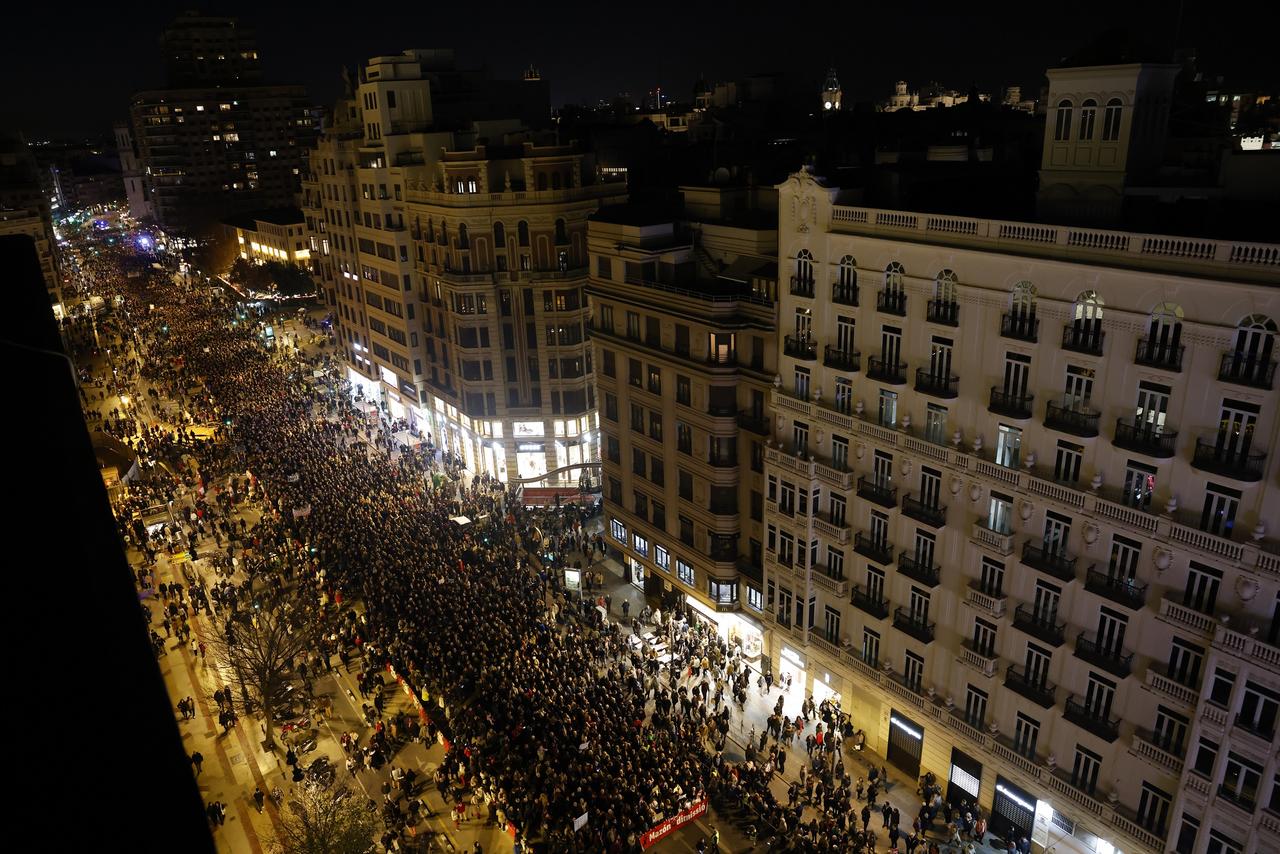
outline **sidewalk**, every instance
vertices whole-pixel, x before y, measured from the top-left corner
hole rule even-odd
[[[731,762],[745,761],[745,744],[754,728],[757,738],[766,728],[767,721],[779,696],[784,697],[784,713],[793,719],[798,716],[805,697],[797,684],[787,693],[776,682],[772,689],[763,694],[752,681],[742,713],[732,702],[729,739],[723,756]],[[910,778],[868,747],[856,752],[844,746],[842,756],[846,771],[854,780],[865,779],[872,764],[887,771],[888,786],[882,788],[876,804],[889,803],[900,810],[903,839],[909,834],[922,802],[918,790],[919,780]],[[605,573],[605,587],[596,595],[612,594],[611,619],[622,620],[621,600],[631,601],[630,616],[636,616],[647,601],[644,593],[626,580],[622,565],[612,557],[594,562],[592,568]],[[800,768],[808,762],[804,738],[816,731],[817,720],[811,720],[804,729],[797,731],[787,752],[786,773],[775,775],[770,788],[779,802],[786,804],[789,784],[798,782]],[[733,847],[734,840],[726,835],[726,829],[734,823],[727,817],[717,817],[721,829],[722,849],[726,851],[751,850]],[[940,820],[925,831],[928,839],[938,841],[945,852],[946,827]],[[882,829],[879,815],[873,815],[871,825],[877,835],[877,844],[887,846],[887,829]],[[976,854],[1004,854],[1004,849],[974,842]],[[570,563],[582,556],[579,552],[569,556]],[[814,814],[808,807],[805,812],[806,820]],[[681,684],[692,684],[694,680],[682,678]],[[900,839],[899,846],[905,852],[905,843]],[[989,833],[988,842],[996,841]],[[854,805],[859,812],[862,805]]]

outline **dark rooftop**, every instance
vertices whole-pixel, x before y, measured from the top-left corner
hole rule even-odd
[[[274,208],[245,213],[236,215],[223,220],[225,225],[250,230],[256,230],[255,222],[265,222],[276,225],[293,225],[305,222],[302,211],[297,208]]]

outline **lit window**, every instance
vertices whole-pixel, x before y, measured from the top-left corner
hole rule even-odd
[[[204,106],[202,105],[197,105],[196,107],[196,111],[199,112],[203,112],[204,110]]]

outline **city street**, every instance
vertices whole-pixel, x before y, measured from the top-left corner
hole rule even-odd
[[[265,582],[298,595],[307,591],[291,557],[280,560],[281,541],[269,548],[260,538],[280,526],[286,507],[225,462],[230,449],[202,388],[144,379],[139,348],[156,346],[142,339],[112,337],[121,325],[93,320],[80,336],[98,350],[79,359],[86,385],[85,408],[89,421],[106,425],[115,437],[140,448],[168,448],[152,471],[173,482],[164,527],[152,535],[154,562],[131,540],[126,551],[133,567],[152,576],[140,594],[152,629],[162,640],[159,664],[174,703],[192,697],[195,709],[175,715],[189,754],[203,756],[196,780],[206,803],[224,805],[224,816],[214,832],[221,851],[264,852],[280,829],[282,802],[287,803],[295,783],[284,750],[295,744],[300,768],[326,757],[336,771],[336,785],[377,811],[386,791],[395,802],[407,797],[390,786],[393,767],[417,772],[424,814],[402,826],[398,850],[509,851],[514,843],[482,805],[468,808],[465,820],[457,821],[434,781],[437,769],[453,760],[442,740],[391,735],[388,761],[378,769],[347,772],[345,742],[367,743],[386,721],[419,714],[412,696],[379,667],[374,674],[386,687],[380,715],[367,706],[372,684],[360,682],[369,650],[356,642],[339,655],[311,659],[318,670],[294,684],[313,698],[305,702],[307,725],[272,750],[265,747],[263,723],[256,714],[242,714],[233,723],[220,713],[222,689],[244,693],[236,675],[200,648],[212,649],[243,596],[222,596],[262,590]],[[349,428],[351,407],[341,396],[340,363],[325,357],[326,337],[299,317],[274,320],[277,331],[268,361],[312,389],[307,417],[338,436],[329,451],[373,465],[416,465],[388,440],[367,441],[373,434]],[[720,851],[748,851],[769,841],[757,819],[717,801],[707,812],[655,844],[655,851],[697,851],[718,830]],[[742,708],[727,711],[728,735],[716,762],[749,768],[747,743],[764,731],[779,697],[789,718],[798,716],[803,697],[777,686],[763,691],[747,674]],[[616,560],[571,549],[560,555],[565,562],[580,560],[602,573],[605,587],[592,595],[610,597],[609,620],[618,622],[619,637],[631,630],[622,624],[624,600],[633,618],[646,608],[642,592],[625,581]],[[756,795],[786,805],[790,787],[800,779],[805,737],[815,733],[816,715],[794,734],[785,773],[772,773]],[[889,770],[890,785],[884,794],[909,824],[921,805],[916,782]],[[198,590],[212,592],[207,612],[193,609],[190,640],[180,640],[166,616]],[[537,605],[552,614],[578,611],[557,570],[551,572]],[[851,783],[884,764],[880,757],[841,751]],[[670,685],[683,696],[701,681],[684,666]],[[455,472],[464,493],[479,495],[484,487],[466,471]],[[590,629],[590,607],[574,618],[594,634],[611,631],[607,624]],[[369,616],[364,601],[345,604],[357,623]],[[659,719],[658,697],[645,698],[644,715]],[[184,594],[156,592],[176,583],[184,586]],[[939,823],[927,830],[933,839],[946,837]],[[594,670],[600,680],[615,672],[602,664]],[[573,542],[598,531],[598,519]],[[811,805],[802,820],[823,816]],[[186,289],[186,282],[175,276],[169,286]],[[324,587],[321,605],[338,591]],[[440,720],[457,713],[442,704]],[[670,631],[648,624],[641,631]],[[314,365],[325,365],[317,381]],[[260,809],[254,792],[265,795]]]

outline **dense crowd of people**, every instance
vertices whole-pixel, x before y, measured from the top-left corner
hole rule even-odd
[[[754,831],[807,851],[875,850],[879,836],[895,849],[937,851],[924,835],[939,816],[953,823],[956,846],[980,819],[976,804],[956,814],[926,801],[907,832],[896,810],[875,806],[885,778],[873,767],[869,784],[843,763],[842,742],[861,738],[835,702],[805,700],[800,717],[786,718],[781,695],[763,732],[746,734],[746,761],[730,762],[723,755],[734,720],[742,729],[748,692],[770,693],[774,676],[753,669],[741,650],[689,615],[649,610],[619,622],[564,588],[560,575],[530,556],[545,541],[585,553],[601,547],[571,514],[525,512],[489,477],[462,478],[458,462],[427,442],[413,449],[397,442],[393,423],[369,420],[365,408],[353,404],[337,357],[266,351],[229,299],[189,289],[160,273],[125,279],[115,275],[122,301],[106,329],[128,344],[114,375],[98,378],[108,388],[121,377],[145,390],[144,403],[157,411],[163,399],[177,403],[172,430],[149,426],[127,412],[113,412],[100,429],[134,449],[148,469],[160,463],[170,477],[132,485],[130,499],[117,504],[122,534],[148,556],[174,544],[192,551],[213,536],[218,565],[243,567],[248,581],[205,586],[188,577],[188,592],[164,595],[165,627],[185,625],[192,607],[231,621],[251,602],[295,609],[322,623],[322,643],[295,671],[305,680],[355,656],[363,667],[360,689],[376,700],[364,709],[374,731],[365,747],[353,732],[342,739],[349,773],[392,762],[396,744],[419,737],[447,739],[450,747],[435,779],[449,804],[481,806],[501,825],[554,851],[639,852],[642,833],[702,798],[756,817]],[[384,716],[381,674],[394,669],[429,713],[420,721],[400,713]],[[192,498],[181,518],[149,532],[137,516],[144,508],[168,502],[177,493]],[[421,801],[387,798],[384,815],[391,833],[417,821]],[[88,354],[101,347],[96,323],[73,328],[73,346]],[[254,527],[235,520],[234,507],[251,495],[267,510]],[[801,777],[782,801],[769,784],[790,763],[799,763]],[[451,520],[460,515],[491,520],[485,527],[462,527]],[[290,607],[280,595],[286,584],[307,594]],[[196,423],[217,425],[205,439],[191,429]]]

